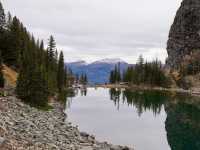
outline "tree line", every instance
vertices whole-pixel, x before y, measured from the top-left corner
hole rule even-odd
[[[6,16],[2,5],[0,1],[0,52],[1,64],[3,63],[17,71],[19,73],[17,82],[16,91],[17,97],[27,102],[37,106],[47,106],[48,102],[48,98],[55,95],[55,93],[59,93],[59,98],[64,98],[64,94],[67,87],[67,70],[64,63],[64,56],[62,51],[59,53],[56,47],[56,42],[53,36],[49,36],[47,47],[45,47],[43,40],[35,39],[34,35],[30,33],[19,19],[15,16],[13,17],[9,12]],[[2,73],[0,73],[0,86],[3,82]]]
[[[115,65],[115,69],[110,73],[110,83],[114,83],[125,82],[129,84],[142,85],[158,86],[165,87],[169,86],[170,82],[169,78],[166,76],[161,62],[157,60],[157,59],[151,62],[144,62],[144,59],[141,54],[136,64],[128,67],[123,73],[120,72],[120,68],[116,66]]]
[[[83,84],[81,85],[86,85],[88,83],[88,79],[87,74],[83,74],[83,72],[80,76],[79,78],[78,76],[78,83]]]
[[[113,84],[118,82],[118,83],[122,81],[121,72],[120,63],[116,64],[118,65],[115,65],[114,71],[113,69],[110,73],[110,80],[109,78],[110,82],[111,83]]]

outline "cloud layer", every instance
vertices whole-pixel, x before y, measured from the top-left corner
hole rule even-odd
[[[171,25],[176,12],[180,4],[181,0],[111,0],[59,0],[55,1],[51,0],[3,0],[4,7],[12,13],[20,18],[28,28],[32,32],[37,36],[46,40],[51,33],[56,37],[58,47],[63,50],[67,61],[72,61],[82,59],[90,62],[98,59],[119,57],[131,63],[135,62],[140,54],[143,54],[145,58],[149,60],[157,57],[163,61],[164,61],[167,55],[165,48],[168,34]]]

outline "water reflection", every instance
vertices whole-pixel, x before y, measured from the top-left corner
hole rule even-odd
[[[81,95],[82,96],[87,96],[87,88],[82,88],[80,89]]]
[[[165,122],[167,134],[168,142],[171,148],[171,150],[200,150],[200,110],[197,105],[192,104],[188,104],[184,102],[179,102],[176,104],[170,104],[166,107],[167,117],[166,122]]]
[[[155,115],[160,114],[161,110],[164,105],[170,97],[168,93],[164,92],[154,91],[134,91],[122,89],[110,89],[109,94],[110,92],[110,98],[114,103],[116,107],[117,105],[117,109],[120,109],[120,101],[122,101],[124,105],[125,104],[127,103],[128,106],[131,106],[136,107],[139,117],[142,113],[148,111],[146,110],[151,110],[154,114]]]
[[[138,113],[139,117],[144,111],[150,110],[156,115],[160,114],[162,107],[166,107],[165,108],[167,114],[167,118],[165,123],[167,135],[168,142],[172,150],[200,150],[200,106],[192,103],[192,97],[187,95],[179,94],[175,96],[170,95],[169,93],[157,91],[135,91],[116,89],[110,89],[110,97],[114,102],[118,109],[120,108],[120,101],[123,101],[123,104],[127,103],[127,104],[137,108]],[[188,100],[190,103],[187,105]]]
[[[149,137],[152,139],[147,138],[146,142],[150,141],[151,143],[149,149],[151,150],[155,150],[151,144],[156,145],[161,145],[159,148],[163,150],[200,150],[200,104],[195,102],[199,101],[199,100],[189,96],[181,94],[174,94],[165,92],[157,91],[136,91],[121,89],[97,89],[96,90],[92,89],[86,90],[88,89],[80,89],[76,92],[75,92],[79,100],[81,99],[80,103],[77,102],[76,109],[74,108],[75,117],[80,118],[77,116],[82,115],[83,120],[79,121],[87,127],[89,126],[86,131],[90,129],[92,124],[95,126],[93,131],[100,131],[96,134],[108,133],[115,134],[117,130],[121,138],[119,142],[124,138],[126,141],[118,144],[124,144],[127,140],[131,144],[136,142],[138,138],[142,137],[142,141],[147,137]],[[98,123],[101,114],[106,114],[106,117]],[[147,149],[140,145],[139,144],[143,142],[139,142],[138,147],[145,149]],[[112,110],[113,102],[117,109]],[[164,139],[166,141],[166,145],[160,142]],[[156,134],[156,136],[152,133],[158,130],[159,133]],[[155,119],[162,118],[162,122]],[[162,132],[159,137],[155,137],[161,132]],[[134,141],[129,137],[135,137]],[[114,127],[117,129],[111,132]],[[118,136],[113,135],[112,139]],[[129,127],[127,127],[127,122],[129,122]],[[106,134],[101,136],[103,137],[107,135]],[[89,119],[86,122],[85,119]],[[121,131],[118,130],[119,127]],[[72,103],[73,101],[68,102]],[[151,114],[152,112],[154,116]],[[103,128],[102,126],[105,124]]]

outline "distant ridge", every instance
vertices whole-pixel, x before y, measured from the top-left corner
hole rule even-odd
[[[89,83],[93,84],[97,84],[108,83],[109,81],[109,79],[110,71],[114,69],[115,65],[119,64],[120,62],[121,72],[126,69],[131,64],[129,64],[121,59],[119,58],[107,58],[105,59],[98,60],[88,64],[84,61],[83,60],[74,62],[66,63],[66,65],[67,67],[72,69],[73,73],[79,75],[83,74],[87,74],[89,82]]]

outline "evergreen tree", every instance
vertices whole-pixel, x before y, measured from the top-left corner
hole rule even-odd
[[[64,87],[67,87],[68,85],[67,80],[68,78],[67,67],[64,67]]]
[[[117,82],[119,82],[121,81],[121,72],[120,63],[118,63],[117,73],[116,77],[117,75],[117,80],[116,78]]]
[[[4,28],[6,24],[5,14],[1,1],[0,3],[0,30],[4,30],[2,29]]]
[[[47,83],[45,79],[40,71],[33,67],[31,67],[30,70],[26,70],[23,68],[20,72],[17,82],[17,86],[16,90],[18,97],[26,102],[31,104],[35,106],[44,107],[47,105],[48,101],[48,92]]]
[[[4,78],[2,71],[2,62],[1,51],[0,54],[0,88],[3,88],[4,86],[4,81],[5,83]]]
[[[48,93],[47,82],[45,79],[44,74],[39,66],[41,65],[37,64],[33,51],[31,51],[25,50],[23,53],[21,67],[20,66],[20,71],[17,82],[16,92],[19,98],[25,101],[26,102],[31,104],[35,106],[44,107],[47,105],[49,92]],[[31,47],[31,43],[34,44],[31,41],[29,46]]]
[[[110,78],[109,76],[110,83],[114,84],[115,83],[119,83],[122,79],[121,74],[120,63],[117,65],[115,65],[114,70],[113,69],[110,73]]]
[[[110,79],[109,80],[111,84],[115,83],[114,76],[114,71],[112,70],[110,74]]]
[[[9,29],[10,29],[10,27],[13,21],[13,18],[10,12],[8,12],[6,19],[6,28]]]
[[[55,92],[56,92],[58,83],[57,82],[57,74],[58,68],[57,68],[58,66],[55,54],[56,50],[56,43],[54,37],[51,35],[49,39],[47,50],[47,54],[46,58],[47,62],[47,73],[48,71],[47,75],[48,87],[50,91],[50,92],[53,96]]]
[[[81,84],[86,85],[88,82],[87,74],[85,73],[86,74],[82,73],[80,77],[79,82]]]
[[[73,75],[69,70],[69,74],[64,66],[64,60],[62,52],[58,62],[56,47],[56,43],[53,37],[54,36],[50,36],[48,46],[46,51],[43,41],[35,40],[35,37],[30,33],[27,30],[17,17],[12,17],[10,12],[5,20],[5,14],[2,6],[0,2],[0,48],[0,52],[2,53],[3,63],[15,69],[19,73],[16,90],[17,96],[26,102],[33,104],[35,106],[43,106],[47,105],[49,95],[50,96],[55,95],[55,93],[59,91],[59,93],[62,97],[66,95],[65,94],[64,90],[69,80],[73,84]],[[0,85],[4,85],[2,72],[0,72]]]
[[[87,74],[86,73],[83,77],[83,83],[85,86],[88,82]]]
[[[57,79],[58,87],[59,91],[63,91],[61,90],[64,89],[65,83],[65,73],[64,58],[62,50],[60,53],[58,65],[58,70]]]
[[[48,48],[47,49],[48,57],[49,61],[48,59],[49,63],[52,63],[54,61],[56,48],[56,43],[54,37],[51,35],[49,39]]]
[[[170,83],[169,79],[166,77],[164,71],[163,71],[161,62],[156,59],[155,61],[149,62],[144,63],[144,60],[142,56],[140,56],[137,63],[134,67],[128,67],[128,68],[125,72],[123,77],[125,82],[127,82],[131,84],[137,84],[135,85],[143,84],[153,86],[159,86],[168,87]]]
[[[18,66],[20,62],[19,63],[20,58],[19,60],[20,54],[22,49],[21,48],[22,42],[21,44],[22,39],[21,41],[22,35],[22,26],[20,22],[17,17],[14,17],[11,25],[7,34],[8,34],[7,37],[7,41],[8,39],[7,44],[8,44],[7,49],[4,49],[3,58],[4,56],[4,61],[5,61],[7,65],[12,66],[16,68],[18,67],[20,66]]]

